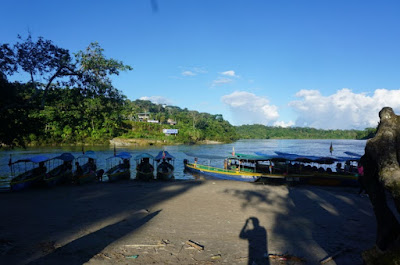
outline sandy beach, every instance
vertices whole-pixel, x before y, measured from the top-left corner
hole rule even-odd
[[[230,181],[203,180],[199,181],[149,182],[125,181],[114,183],[96,183],[79,186],[67,186],[0,194],[2,209],[0,221],[0,264],[192,264],[289,264],[318,264],[329,256],[336,254],[333,259],[323,264],[362,264],[361,251],[373,247],[375,239],[375,218],[368,198],[359,196],[356,188],[300,186],[295,187],[263,185]]]

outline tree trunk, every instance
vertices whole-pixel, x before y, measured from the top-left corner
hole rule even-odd
[[[385,107],[379,112],[380,122],[377,131],[376,136],[368,141],[365,148],[365,153],[360,161],[364,168],[364,177],[363,181],[367,192],[369,195],[373,207],[377,222],[377,233],[376,244],[379,249],[383,251],[389,251],[400,246],[400,224],[399,222],[387,204],[386,191],[389,191],[395,202],[397,210],[400,214],[400,169],[399,165],[400,151],[400,116],[396,115],[391,108]]]

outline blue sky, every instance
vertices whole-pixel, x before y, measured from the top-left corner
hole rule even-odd
[[[26,36],[29,31],[35,37],[41,36],[72,52],[85,49],[90,42],[98,41],[105,50],[106,56],[121,60],[135,69],[114,78],[114,85],[132,100],[141,98],[199,111],[220,114],[234,125],[257,123],[268,125],[293,126],[308,126],[327,129],[360,129],[377,126],[379,109],[390,105],[396,112],[400,111],[400,1],[322,1],[215,1],[196,0],[76,1],[16,1],[3,1],[0,22],[0,43],[16,43],[18,34]]]

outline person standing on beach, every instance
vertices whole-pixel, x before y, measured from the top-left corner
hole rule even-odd
[[[366,192],[363,179],[364,177],[364,169],[361,163],[361,160],[358,164],[357,168],[358,176],[358,180],[360,187],[359,193],[357,194],[361,195],[364,191],[364,193]]]

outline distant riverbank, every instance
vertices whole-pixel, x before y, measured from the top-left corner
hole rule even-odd
[[[114,138],[109,141],[110,145],[113,145],[121,147],[124,146],[151,146],[176,145],[180,145],[185,143],[176,142],[174,141],[164,140],[151,139],[135,138],[131,139],[126,138],[122,138],[116,137],[118,138]],[[223,144],[223,142],[207,140],[202,140],[192,144]]]

